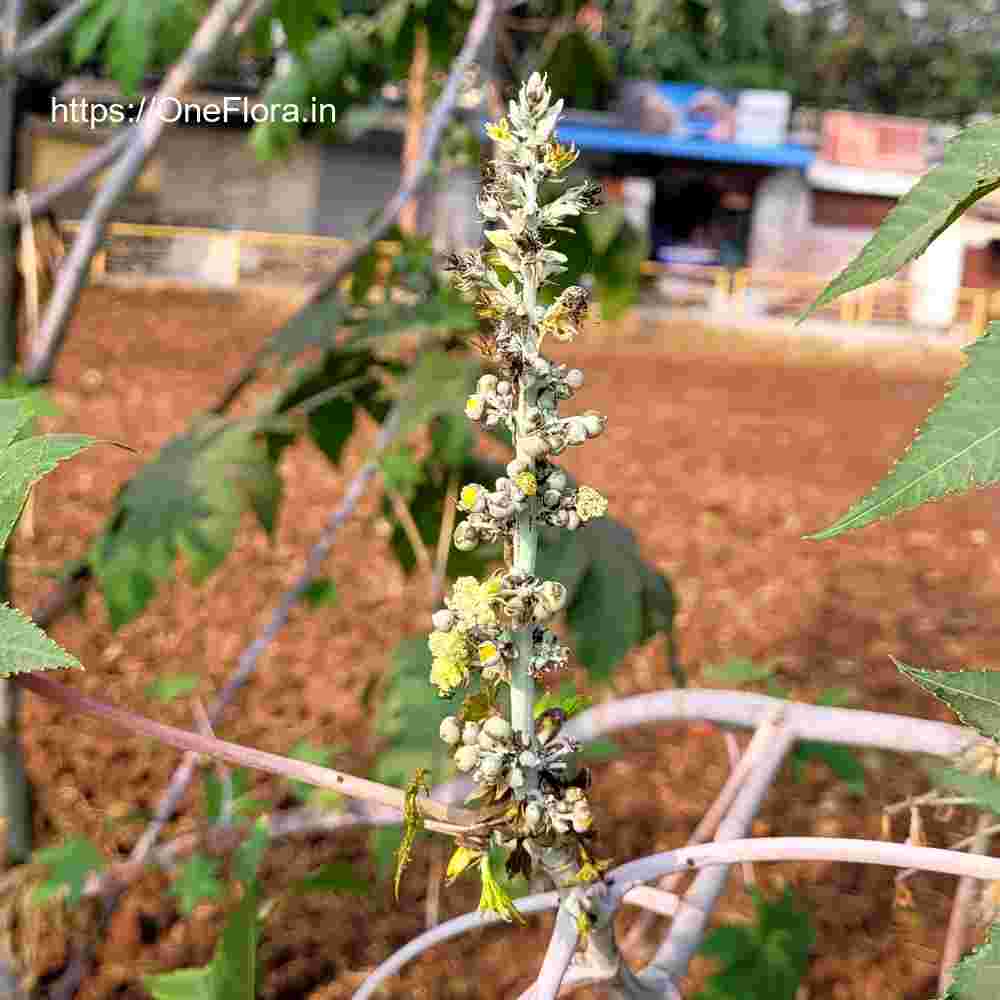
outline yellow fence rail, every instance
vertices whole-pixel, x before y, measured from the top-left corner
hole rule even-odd
[[[217,287],[256,285],[299,287],[321,280],[333,270],[348,241],[337,237],[153,224],[111,223],[93,266],[93,280],[170,280]],[[671,304],[721,310],[733,316],[797,316],[813,301],[829,280],[828,276],[753,268],[731,269],[645,261],[641,269],[644,275],[660,279]],[[847,324],[908,324],[916,287],[903,280],[886,281],[844,296],[817,311],[816,316]],[[989,320],[1000,317],[1000,291],[962,287],[958,292],[953,328],[959,335],[973,339],[981,334]],[[399,244],[384,240],[376,245],[385,258],[384,264],[399,251]],[[62,229],[71,234],[78,230],[79,222],[65,222]]]

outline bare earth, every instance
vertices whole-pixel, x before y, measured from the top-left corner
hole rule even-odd
[[[1000,664],[1000,525],[993,493],[958,499],[825,544],[802,541],[803,532],[825,525],[880,477],[937,398],[959,355],[868,344],[867,355],[824,346],[800,348],[666,325],[622,330],[603,329],[559,351],[588,374],[580,405],[610,414],[608,434],[571,456],[567,466],[608,495],[614,515],[636,529],[646,557],[672,577],[681,599],[679,634],[683,659],[696,685],[704,667],[736,656],[778,660],[782,682],[804,701],[833,686],[849,689],[853,706],[947,719],[947,712],[898,678],[887,654],[931,668]],[[248,522],[227,567],[198,590],[181,578],[163,589],[143,618],[114,634],[97,597],[53,633],[87,665],[87,672],[64,679],[80,689],[181,726],[194,726],[190,698],[161,707],[143,693],[156,675],[200,671],[199,695],[208,701],[289,580],[365,454],[368,432],[352,445],[340,474],[306,443],[286,453],[286,505],[274,545]],[[286,307],[274,301],[202,294],[90,290],[57,372],[54,395],[63,412],[48,425],[126,442],[147,456],[213,399],[242,358],[269,332]],[[328,566],[342,597],[331,610],[297,612],[217,736],[284,753],[298,740],[346,747],[336,766],[365,774],[378,749],[361,696],[399,638],[428,629],[405,578],[388,556],[371,496],[343,533]],[[894,905],[893,871],[831,864],[757,867],[756,878],[768,893],[790,884],[817,922],[818,942],[804,996],[817,1000],[925,998],[933,992],[954,880],[923,875],[912,880],[913,906]],[[180,755],[28,697],[25,715],[28,764],[38,792],[36,832],[40,846],[77,833],[96,839],[109,858],[126,856]],[[369,969],[422,930],[430,849],[427,842],[396,906],[387,886],[364,898],[325,895],[286,898],[264,929],[262,997],[345,999]],[[604,855],[623,860],[682,844],[724,780],[727,762],[721,734],[710,727],[662,726],[622,738],[623,756],[596,767],[594,795]],[[208,961],[224,908],[204,903],[190,920],[180,918],[164,874],[151,873],[127,895],[80,996],[139,998],[141,974]],[[28,608],[50,584],[36,573],[82,555],[115,491],[140,460],[118,449],[100,448],[69,464],[42,483],[35,501],[34,538],[17,538],[16,600]],[[755,834],[879,837],[881,805],[927,787],[918,761],[865,754],[869,794],[858,801],[818,763],[796,784],[787,769],[755,825]],[[416,962],[385,995],[418,999],[509,998],[525,987],[536,964],[511,961],[511,955],[540,957],[550,920],[537,918],[524,930],[477,932]],[[267,854],[266,884],[272,894],[325,861],[346,859],[371,872],[365,833],[285,841]],[[52,980],[96,921],[86,907],[80,917],[49,911],[24,920],[19,939],[37,975]],[[660,640],[631,655],[602,699],[670,686]],[[442,892],[443,919],[474,908],[478,893],[470,881]],[[718,916],[737,919],[751,910],[737,872]],[[929,817],[930,842],[942,846],[971,828],[958,816],[947,827]],[[260,775],[255,793],[291,806],[287,788]],[[194,792],[171,833],[195,826],[202,805]],[[689,987],[701,982],[710,965],[696,960]]]

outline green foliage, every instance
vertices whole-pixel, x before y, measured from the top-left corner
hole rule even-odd
[[[974,204],[1000,186],[1000,121],[991,121],[965,130],[947,146],[942,163],[929,171],[891,211],[859,254],[823,291],[802,318],[845,293],[890,276],[925,250],[933,240]]]
[[[343,747],[331,747],[315,745],[307,741],[299,741],[289,753],[290,758],[328,768],[338,752],[342,752]],[[339,804],[342,797],[334,790],[319,788],[294,779],[289,781],[292,792],[302,803],[314,805],[319,807]]]
[[[265,441],[252,425],[202,417],[190,430],[171,439],[152,462],[143,467],[118,495],[110,524],[92,546],[91,562],[114,628],[132,621],[152,598],[159,583],[172,577],[178,552],[183,554],[193,581],[201,582],[219,566],[231,548],[243,514],[251,509],[267,532],[273,531],[282,485]]]
[[[906,677],[942,701],[952,709],[963,723],[974,728],[984,737],[995,740],[1000,738],[1000,672],[984,671],[934,671],[915,668],[894,659],[894,663]]]
[[[1000,782],[988,774],[972,774],[953,768],[934,768],[929,772],[936,785],[968,797],[977,808],[1000,815]]]
[[[1000,419],[995,402],[1000,386],[1000,324],[991,323],[986,334],[964,350],[969,360],[955,380],[948,394],[926,419],[910,448],[882,481],[867,495],[830,526],[807,537],[823,540],[944,496],[1000,481],[1000,452],[995,445],[1000,435]]]
[[[761,663],[745,658],[735,658],[725,663],[706,667],[704,673],[707,678],[740,686],[748,684],[763,683],[768,694],[775,697],[787,697],[788,691],[777,681],[775,676],[780,668],[776,661]]]
[[[335,606],[338,601],[338,594],[336,584],[333,580],[324,577],[313,580],[306,589],[303,595],[303,599],[311,608],[316,609]]]
[[[404,817],[401,840],[396,855],[396,865],[394,879],[394,892],[396,900],[399,900],[402,877],[413,858],[413,847],[418,835],[424,828],[424,820],[417,804],[417,799],[420,794],[428,795],[429,791],[425,778],[427,772],[423,769],[418,769],[406,788],[403,813]]]
[[[373,773],[375,780],[401,788],[418,768],[428,768],[428,780],[435,784],[448,776],[447,758],[443,752],[433,752],[441,746],[438,733],[441,720],[453,709],[439,697],[428,681],[432,660],[425,636],[404,639],[393,651],[390,669],[376,717],[376,732],[383,742],[383,748],[376,761]]]
[[[143,976],[143,984],[155,1000],[256,1000],[259,975],[257,960],[257,949],[259,934],[257,911],[258,891],[256,882],[252,882],[246,888],[242,899],[230,913],[211,962],[204,967],[178,970],[163,974]]]
[[[254,798],[249,794],[251,785],[250,773],[244,768],[233,768],[226,771],[226,781],[221,777],[218,768],[211,766],[202,769],[201,776],[206,818],[210,825],[219,825],[230,821],[234,817],[253,815],[271,808],[271,803]]]
[[[578,532],[569,533],[547,528],[542,530],[536,572],[541,578],[558,580],[568,588],[566,615],[570,640],[576,656],[595,680],[607,680],[616,666],[630,649],[662,633],[671,639],[677,600],[666,578],[643,560],[633,532],[613,519],[605,517],[594,521]],[[615,622],[615,628],[607,628],[607,622]]]
[[[105,862],[97,846],[87,838],[77,837],[60,844],[34,852],[33,861],[48,867],[48,876],[34,891],[33,900],[40,903],[64,895],[68,904],[74,906],[80,902],[88,877],[93,873],[100,873],[105,868]]]
[[[179,909],[183,915],[189,916],[201,901],[219,899],[222,895],[222,885],[218,878],[219,861],[196,851],[184,864],[168,890],[170,895],[177,899]]]
[[[196,674],[171,674],[159,677],[145,688],[146,696],[161,703],[166,704],[192,693],[197,689],[200,679]]]
[[[21,673],[42,670],[65,668],[83,669],[79,661],[50,638],[24,612],[3,603],[0,607],[0,676],[7,677]]]
[[[1000,994],[1000,924],[993,923],[990,928],[985,942],[963,958],[952,970],[952,981],[942,1000],[992,1000]]]
[[[800,776],[803,763],[809,760],[819,760],[826,764],[837,778],[841,780],[852,794],[859,796],[865,793],[865,771],[856,754],[849,749],[835,744],[817,741],[798,741],[791,755],[790,761],[796,777]]]
[[[795,904],[791,892],[787,890],[780,901],[769,902],[756,890],[752,890],[755,913],[754,923],[746,925],[725,925],[712,930],[704,940],[699,952],[719,961],[721,967],[710,979],[705,989],[697,995],[696,1000],[793,1000],[807,968],[809,953],[815,941],[815,933],[808,915]]]
[[[259,891],[257,872],[262,855],[268,841],[267,824],[262,820],[258,820],[249,838],[240,845],[234,857],[234,876],[242,883],[242,896],[230,912],[210,963],[205,966],[143,977],[143,984],[155,1000],[256,1000],[259,977],[257,954],[260,932],[258,915]]]
[[[63,461],[72,457],[96,441],[91,437],[67,434],[29,435],[32,422],[42,404],[38,397],[18,395],[11,397],[0,396],[0,549],[5,545],[24,507],[31,487]]]
[[[367,881],[359,876],[352,866],[345,862],[329,862],[293,884],[291,891],[297,894],[321,892],[341,893],[351,895],[369,895],[372,888]]]
[[[571,682],[564,682],[558,691],[545,691],[536,699],[533,711],[536,719],[543,713],[552,708],[560,708],[566,714],[567,720],[591,707],[593,699],[586,695],[579,694]]]

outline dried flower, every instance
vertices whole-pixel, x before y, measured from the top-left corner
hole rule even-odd
[[[608,500],[595,489],[589,486],[582,486],[577,489],[575,504],[575,510],[581,521],[585,522],[605,515],[608,508]]]

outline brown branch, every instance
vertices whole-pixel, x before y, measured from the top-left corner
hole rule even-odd
[[[74,0],[27,36],[0,59],[0,76],[22,69],[32,60],[54,49],[77,23],[92,4],[94,0]]]
[[[335,790],[344,795],[402,811],[405,803],[405,791],[308,762],[289,758],[170,726],[90,697],[38,673],[18,675],[18,685],[75,713],[93,716],[135,733],[187,751],[304,782],[313,786]],[[425,796],[416,799],[429,829],[453,834],[481,824],[477,813],[437,802]]]

